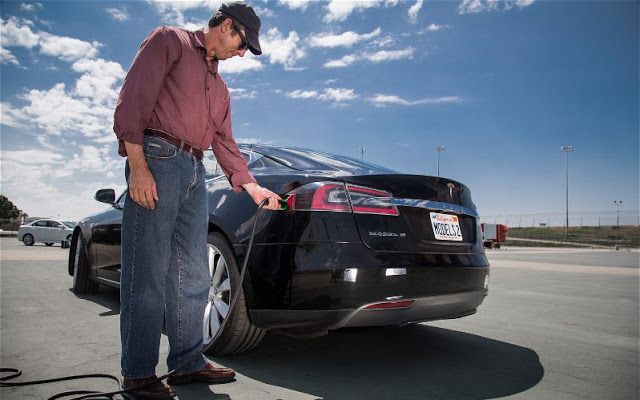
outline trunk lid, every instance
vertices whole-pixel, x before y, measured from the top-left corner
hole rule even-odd
[[[358,212],[354,214],[358,230],[362,240],[369,248],[379,251],[451,253],[470,253],[479,251],[478,244],[480,240],[477,212],[468,188],[460,183],[449,179],[429,176],[398,174],[385,174],[381,175],[345,176],[340,177],[346,184],[353,205],[359,202],[358,192],[366,193],[366,188],[380,190],[390,193],[390,197],[379,197],[379,204],[394,205],[397,210],[397,215],[387,215],[375,213]]]

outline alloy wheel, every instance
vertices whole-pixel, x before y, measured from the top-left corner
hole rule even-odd
[[[228,316],[229,310],[229,304],[231,300],[231,282],[227,263],[219,249],[211,244],[208,244],[208,261],[211,280],[207,303],[204,314],[203,325],[203,341],[205,345],[209,344],[214,338],[219,330],[223,320]]]
[[[32,235],[30,234],[25,234],[23,238],[23,243],[28,246],[30,246],[34,244],[34,239]]]

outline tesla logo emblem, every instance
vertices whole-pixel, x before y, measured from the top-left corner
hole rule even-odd
[[[449,189],[450,196],[452,199],[453,195],[453,191],[455,187],[456,186],[452,183],[448,183],[447,186]]]

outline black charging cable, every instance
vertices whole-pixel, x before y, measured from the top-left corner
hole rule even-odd
[[[269,201],[268,197],[260,203],[256,212],[247,251],[242,265],[238,284],[238,288],[231,301],[229,307],[228,318],[224,319],[218,331],[211,342],[200,352],[184,362],[180,365],[166,374],[144,384],[138,386],[111,392],[103,392],[87,390],[78,390],[62,392],[49,397],[47,400],[53,400],[65,397],[81,395],[68,400],[73,400],[90,399],[97,400],[101,399],[112,400],[116,399],[115,396],[133,391],[147,386],[163,380],[174,374],[192,362],[214,344],[224,329],[233,311],[243,284],[245,273],[253,243],[257,223],[260,214],[263,208]],[[120,388],[122,387],[120,379],[114,375],[104,374],[86,374],[67,376],[42,380],[18,382],[8,382],[9,380],[14,379],[22,375],[22,371],[14,368],[0,368],[0,373],[10,373],[0,378],[0,387],[14,387],[34,385],[56,382],[71,380],[93,378],[102,378],[115,380]],[[289,207],[285,201],[279,199],[280,210],[285,210]]]

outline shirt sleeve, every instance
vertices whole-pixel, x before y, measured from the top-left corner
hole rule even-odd
[[[214,134],[212,148],[217,160],[234,191],[240,193],[243,189],[241,185],[248,183],[257,183],[254,177],[249,173],[247,164],[242,156],[232,135],[231,113],[230,106],[230,98],[228,89],[225,87],[226,110],[224,119]]]
[[[152,31],[142,43],[124,80],[116,106],[114,117],[114,131],[119,140],[119,155],[126,156],[123,141],[138,144],[143,144],[144,131],[147,127],[152,115],[154,107],[166,76],[170,71],[175,62],[181,57],[181,45],[175,32],[164,27],[159,27]]]

